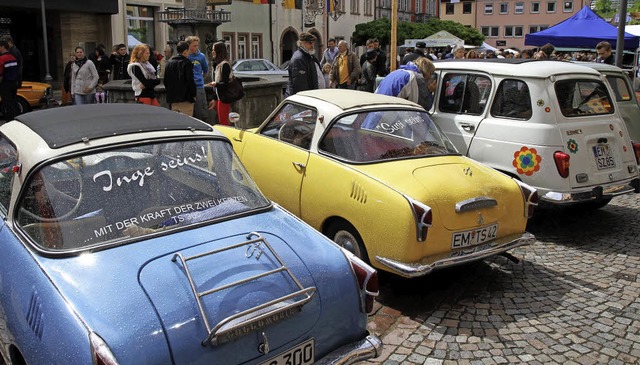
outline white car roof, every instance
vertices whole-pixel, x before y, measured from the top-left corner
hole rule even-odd
[[[295,95],[289,97],[288,100],[297,101],[308,104],[313,104],[312,99],[314,99],[331,104],[343,110],[372,106],[372,107],[385,105],[394,106],[421,107],[417,104],[401,98],[367,92],[344,89],[320,89],[296,93]]]
[[[492,59],[488,60],[482,59],[472,59],[470,60],[446,60],[434,62],[436,70],[483,71],[493,75],[521,77],[542,78],[546,78],[554,75],[573,74],[577,73],[599,75],[596,70],[573,63],[563,61],[547,60],[515,59],[516,60],[502,59]]]
[[[115,103],[71,106],[41,110],[21,115],[0,127],[0,132],[15,143],[23,169],[30,170],[35,164],[51,158],[83,149],[106,146],[122,142],[169,137],[192,136],[196,135],[225,137],[210,126],[196,119],[164,108],[139,104],[125,104]]]

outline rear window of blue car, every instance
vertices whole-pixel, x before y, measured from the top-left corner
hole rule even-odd
[[[233,152],[229,144],[220,140],[193,140],[186,140],[125,147],[90,153],[53,162],[38,169],[30,177],[18,204],[17,223],[35,243],[47,250],[75,250],[165,231],[201,222],[231,218],[238,214],[269,206],[270,202],[261,194]]]

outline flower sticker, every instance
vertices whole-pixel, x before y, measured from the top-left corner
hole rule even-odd
[[[544,106],[545,103],[543,99],[538,99],[537,102],[537,106],[541,107]]]
[[[514,159],[512,163],[515,168],[519,174],[524,174],[530,176],[535,172],[540,171],[540,164],[543,158],[537,154],[537,150],[534,148],[528,148],[524,146],[519,150],[514,153]]]
[[[570,152],[575,154],[578,150],[578,144],[575,140],[571,139],[569,139],[567,143],[567,148],[568,148]]]

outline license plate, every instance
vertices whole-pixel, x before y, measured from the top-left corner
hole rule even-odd
[[[600,170],[612,168],[616,167],[615,161],[612,155],[612,152],[608,144],[600,145],[593,146],[593,151],[596,162],[597,169]]]
[[[314,339],[312,338],[295,347],[288,350],[279,355],[259,364],[260,365],[309,365],[314,363]]]
[[[496,239],[497,235],[498,224],[495,224],[488,226],[471,230],[470,230],[453,233],[451,245],[452,249],[457,249],[465,247],[468,247],[487,242]]]

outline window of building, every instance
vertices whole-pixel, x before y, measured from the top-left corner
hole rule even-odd
[[[446,14],[449,15],[453,15],[454,13],[454,5],[456,4],[450,3],[446,3]]]
[[[247,55],[247,36],[245,35],[238,35],[237,52],[237,58],[240,59],[248,58]]]
[[[236,59],[234,50],[232,47],[235,43],[235,39],[234,34],[230,33],[224,33],[223,32],[222,37],[225,43],[227,49],[227,53],[229,60],[234,60]]]
[[[484,36],[489,37],[498,37],[499,35],[499,27],[495,26],[490,26],[492,27],[486,26],[481,28],[481,32]]]
[[[254,58],[262,58],[262,39],[261,35],[252,34],[251,39],[251,57]]]
[[[530,25],[529,28],[529,33],[533,33],[538,32],[544,30],[548,28],[548,25]]]
[[[523,26],[514,26],[514,36],[517,37],[522,37],[523,35]]]
[[[491,3],[489,4],[485,4],[484,13],[488,15],[493,14],[493,4]]]
[[[524,3],[522,2],[516,2],[514,5],[514,14],[523,14],[524,12]]]
[[[509,4],[507,3],[500,3],[500,14],[507,14],[509,11]]]
[[[148,6],[126,5],[126,17],[128,34],[134,37],[140,42],[148,44],[155,44],[154,25],[154,8]]]
[[[512,26],[505,26],[504,29],[504,36],[507,37],[513,37],[514,27]]]
[[[360,0],[351,0],[350,3],[350,8],[351,14],[359,14],[360,12],[359,3],[360,5]]]
[[[555,13],[556,11],[556,2],[547,2],[547,13]]]
[[[422,12],[422,1],[420,0],[415,0],[414,5],[415,9],[415,13],[417,14],[421,14]]]
[[[540,12],[540,3],[536,2],[535,3],[531,3],[531,13],[536,14]]]
[[[470,2],[463,2],[463,14],[471,14],[472,12],[472,3]]]
[[[563,4],[563,12],[572,12],[573,10],[573,2],[571,1],[564,1]]]
[[[367,15],[372,15],[372,1],[370,0],[364,0],[364,14]]]

